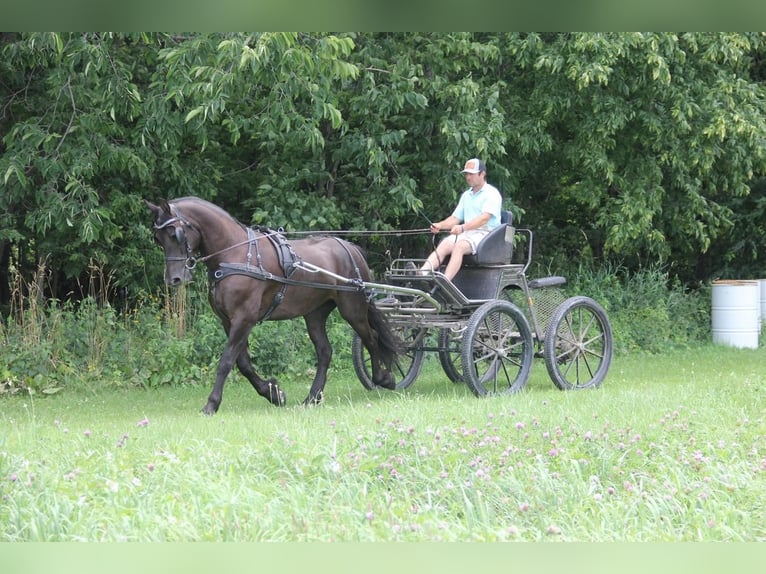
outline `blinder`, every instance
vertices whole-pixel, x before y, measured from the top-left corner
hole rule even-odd
[[[192,226],[182,218],[180,214],[170,218],[158,225],[154,225],[154,230],[160,230],[172,225],[174,229],[174,235],[177,242],[185,246],[186,253],[186,257],[175,257],[166,255],[165,261],[185,261],[185,265],[186,269],[191,270],[195,268],[198,260],[193,256],[191,246],[189,245],[184,226]]]

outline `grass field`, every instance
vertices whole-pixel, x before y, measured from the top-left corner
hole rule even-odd
[[[0,395],[0,541],[540,541],[766,541],[766,351],[707,346],[696,350],[618,356],[602,389],[562,393],[551,384],[541,360],[536,362],[527,390],[516,396],[476,399],[465,386],[449,383],[433,356],[412,388],[400,393],[364,391],[349,368],[331,371],[324,405],[310,409],[300,406],[309,386],[285,382],[289,406],[279,409],[268,405],[239,375],[230,377],[219,414],[209,418],[199,414],[211,386],[166,387],[148,390],[66,390],[52,396]]]

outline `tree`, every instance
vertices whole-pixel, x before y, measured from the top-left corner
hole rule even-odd
[[[509,37],[507,50],[529,87],[525,117],[518,129],[515,150],[546,170],[543,176],[530,172],[529,211],[560,230],[583,230],[595,240],[590,247],[628,259],[633,266],[650,261],[674,261],[685,279],[692,279],[696,259],[731,229],[735,215],[734,208],[748,192],[753,177],[764,172],[766,156],[762,145],[766,131],[763,88],[748,78],[753,56],[763,49],[763,34],[560,34],[545,36],[534,34]]]
[[[140,143],[134,126],[141,113],[142,98],[137,83],[150,63],[157,37],[143,35],[35,33],[5,38],[2,49],[4,152],[0,162],[3,190],[0,200],[0,212],[6,214],[0,222],[0,239],[16,246],[19,268],[34,266],[38,260],[46,259],[53,270],[51,290],[56,298],[78,289],[77,279],[86,274],[90,264],[120,267],[129,261],[136,263],[136,252],[126,252],[126,227],[123,222],[133,219],[135,214],[124,201],[125,190],[138,189],[150,181],[152,174],[152,157]]]
[[[749,193],[766,172],[763,72],[764,34],[682,33],[392,33],[229,33],[225,34],[5,33],[0,36],[0,128],[3,134],[0,162],[0,273],[7,277],[10,257],[27,273],[44,257],[55,271],[51,291],[54,296],[79,295],[94,263],[116,273],[115,285],[134,290],[156,286],[162,269],[141,200],[196,195],[216,202],[247,223],[267,224],[293,231],[352,229],[369,231],[425,228],[428,218],[442,218],[465,186],[458,169],[468,157],[481,156],[489,166],[489,180],[500,188],[518,223],[536,229],[538,256],[563,265],[591,256],[620,258],[631,269],[649,262],[672,263],[674,272],[690,284],[720,272],[763,267],[761,202]],[[358,237],[380,270],[391,247],[413,256],[431,249],[426,234],[385,243],[381,237]]]

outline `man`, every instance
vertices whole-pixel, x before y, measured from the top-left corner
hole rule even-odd
[[[434,234],[448,230],[449,236],[442,240],[421,268],[420,273],[425,274],[438,269],[447,256],[451,257],[443,273],[451,281],[461,268],[464,255],[476,253],[477,246],[481,239],[500,224],[500,216],[502,205],[502,198],[498,189],[486,182],[486,168],[484,162],[476,157],[467,161],[462,172],[469,187],[461,196],[456,208],[450,216],[438,222],[431,224],[430,231]]]

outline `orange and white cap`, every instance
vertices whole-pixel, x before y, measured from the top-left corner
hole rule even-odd
[[[477,158],[473,158],[468,160],[465,164],[464,168],[460,173],[467,173],[476,174],[487,170],[483,161]]]

